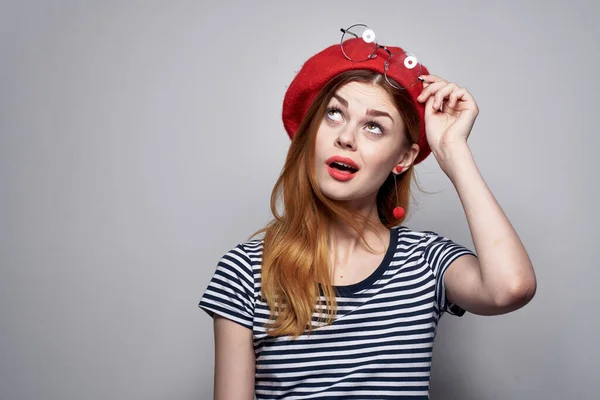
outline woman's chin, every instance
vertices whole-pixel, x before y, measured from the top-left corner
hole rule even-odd
[[[356,199],[356,195],[353,196],[353,192],[350,188],[344,185],[346,187],[342,187],[336,182],[319,182],[319,186],[321,193],[329,199],[342,202],[349,201]]]
[[[342,203],[363,203],[361,200],[365,198],[364,194],[358,193],[354,190],[350,190],[353,188],[336,188],[328,187],[328,184],[320,187],[322,194],[326,197],[334,201]]]

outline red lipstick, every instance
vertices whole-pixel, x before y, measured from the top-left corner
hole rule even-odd
[[[335,179],[341,181],[348,181],[354,177],[359,168],[355,162],[352,159],[339,156],[336,155],[329,158],[326,162],[328,171],[331,176]]]

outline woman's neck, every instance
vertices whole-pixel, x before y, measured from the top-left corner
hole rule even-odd
[[[331,221],[329,228],[329,247],[333,260],[339,262],[343,262],[348,259],[354,254],[358,252],[381,253],[385,253],[389,244],[390,230],[380,221],[376,204],[371,206],[355,210],[357,216],[365,218],[360,223],[359,227],[361,232],[356,232],[353,227],[342,221],[337,220]]]

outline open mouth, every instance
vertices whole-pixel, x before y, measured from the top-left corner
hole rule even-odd
[[[358,171],[358,168],[356,168],[350,165],[340,162],[335,161],[330,163],[329,164],[330,167],[338,170],[344,172],[352,173],[352,174]]]
[[[351,180],[359,169],[355,162],[349,158],[338,156],[334,156],[329,158],[326,162],[328,171],[331,176],[335,179],[342,182]]]

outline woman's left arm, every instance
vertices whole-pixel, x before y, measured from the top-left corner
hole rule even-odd
[[[467,140],[479,111],[476,103],[468,91],[433,75],[423,75],[424,89],[418,99],[425,102],[425,122],[428,142],[436,159],[455,187],[464,209],[478,258],[468,255],[459,257],[448,268],[444,276],[447,299],[473,314],[492,315],[507,313],[522,307],[530,301],[536,292],[536,280],[533,268],[527,252],[513,227],[482,177],[467,144]]]

